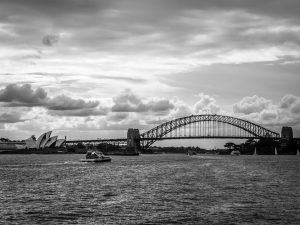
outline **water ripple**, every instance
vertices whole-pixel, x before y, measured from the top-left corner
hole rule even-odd
[[[113,157],[112,163],[102,164],[88,164],[78,162],[82,155],[3,155],[0,159],[0,195],[1,199],[0,210],[0,224],[188,224],[300,224],[300,178],[299,157],[291,156],[274,157],[270,156],[262,156],[258,157],[248,156],[232,157],[228,156],[213,156],[199,155],[191,157],[183,155],[164,154],[162,155],[145,155],[137,157]]]

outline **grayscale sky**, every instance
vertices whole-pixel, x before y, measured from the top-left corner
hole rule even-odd
[[[0,0],[0,137],[7,137],[13,139],[24,139],[33,134],[38,135],[49,130],[62,137],[66,135],[68,139],[108,137],[125,137],[127,128],[131,127],[146,130],[168,120],[192,114],[213,113],[229,115],[247,119],[280,133],[282,125],[292,126],[296,136],[300,137],[300,93],[299,89],[300,49],[300,0],[211,0],[207,1],[193,0],[22,0]]]

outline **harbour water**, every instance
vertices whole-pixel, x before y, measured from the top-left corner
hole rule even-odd
[[[232,156],[228,155],[202,155],[190,156],[179,154],[169,154],[130,156],[112,156],[112,163],[94,164],[78,162],[84,155],[0,155],[0,224],[300,224],[300,156],[256,155]]]

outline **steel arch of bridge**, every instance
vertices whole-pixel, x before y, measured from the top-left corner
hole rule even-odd
[[[193,115],[172,120],[164,123],[140,135],[140,140],[143,147],[145,149],[152,145],[155,141],[163,139],[180,139],[180,137],[174,138],[164,138],[166,135],[175,130],[190,124],[204,122],[208,121],[213,124],[214,122],[232,125],[238,129],[243,130],[250,135],[228,136],[219,133],[219,134],[215,136],[211,136],[193,137],[196,138],[220,138],[224,137],[228,138],[232,137],[233,138],[251,138],[249,137],[258,138],[269,138],[276,139],[281,138],[279,134],[263,127],[246,120],[241,119],[228,116],[219,115],[213,114],[215,115],[210,115]]]

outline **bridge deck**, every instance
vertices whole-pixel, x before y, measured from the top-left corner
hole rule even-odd
[[[251,138],[256,139],[260,139],[263,137],[251,137],[231,136],[187,136],[185,137],[170,137],[150,138],[141,138],[140,141],[153,140],[167,140],[186,139],[247,139]],[[82,142],[86,143],[90,143],[113,142],[127,142],[127,139],[125,138],[119,138],[115,139],[98,139],[78,140],[66,140],[65,143],[69,144],[82,143]],[[21,141],[17,141],[19,142],[7,142],[8,145],[9,144],[25,144],[25,142]],[[281,138],[269,137],[269,139],[277,140]],[[300,138],[294,138],[295,141],[300,141]],[[3,144],[6,143],[6,142],[3,142]]]
[[[68,140],[64,142],[67,143],[82,143],[80,142],[88,143],[92,143],[99,142],[97,143],[104,142],[124,142],[122,141],[126,142],[128,140],[124,138],[120,138],[118,139],[104,139],[88,140]]]
[[[164,140],[181,139],[270,139],[277,140],[281,138],[279,137],[254,137],[244,136],[246,137],[240,136],[188,136],[186,137],[170,137],[152,138],[142,138],[140,139],[141,141],[146,140]]]

